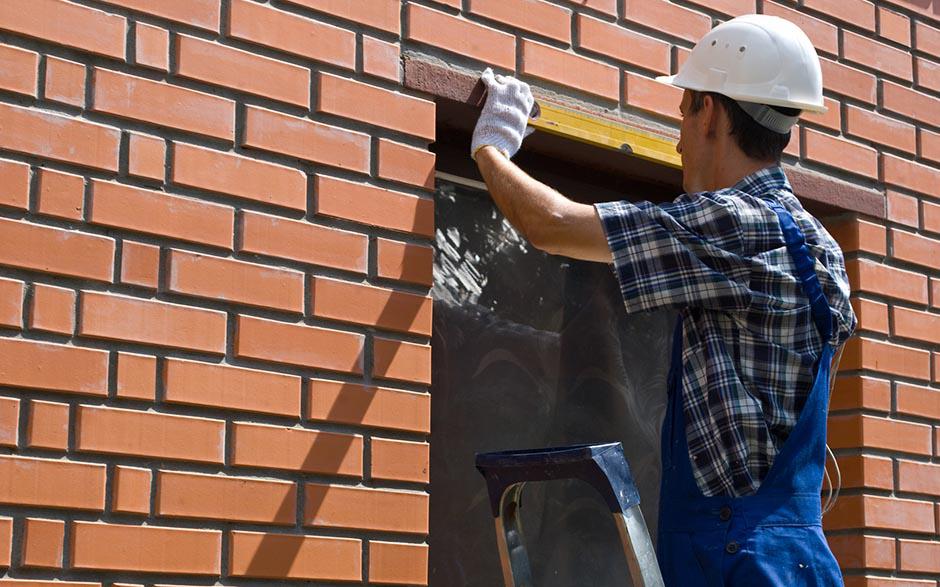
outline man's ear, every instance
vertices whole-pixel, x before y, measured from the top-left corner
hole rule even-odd
[[[717,100],[712,95],[706,94],[703,97],[702,117],[703,131],[705,136],[709,138],[714,137],[720,127],[722,110]]]

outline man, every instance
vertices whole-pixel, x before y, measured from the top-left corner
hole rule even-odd
[[[489,95],[473,136],[472,153],[496,203],[515,227],[537,247],[553,254],[612,264],[628,313],[674,307],[679,313],[671,360],[668,407],[664,424],[658,548],[659,562],[667,585],[842,585],[841,574],[821,531],[820,496],[826,456],[825,444],[830,365],[835,350],[855,329],[841,250],[819,222],[802,208],[778,163],[800,111],[824,112],[820,66],[812,43],[798,27],[775,17],[748,14],[717,26],[698,43],[677,75],[658,79],[684,89],[678,150],[682,158],[684,194],[669,204],[613,202],[590,206],[574,202],[527,175],[509,160],[521,145],[533,99],[526,83],[483,72]]]

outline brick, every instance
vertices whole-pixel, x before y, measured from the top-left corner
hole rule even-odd
[[[824,82],[824,89],[832,91],[874,105],[876,104],[876,76],[825,58],[819,58]]]
[[[275,579],[298,579],[336,581],[362,581],[361,562],[362,541],[358,539],[284,534],[270,534],[254,532],[232,531],[230,535],[229,573],[233,576]]]
[[[161,138],[131,131],[128,135],[128,173],[134,176],[163,181],[166,174],[166,141]]]
[[[371,476],[375,479],[384,479],[425,483],[429,483],[429,443],[411,442],[389,439],[373,438],[371,444]]]
[[[866,110],[849,105],[846,111],[846,125],[847,133],[885,145],[912,153],[916,153],[916,129],[913,125]]]
[[[894,307],[892,314],[894,327],[893,334],[899,337],[908,338],[934,344],[940,344],[940,314],[920,311],[907,308]]]
[[[940,29],[934,27],[922,21],[915,19],[915,40],[917,50],[931,55],[940,55]]]
[[[378,141],[378,173],[380,177],[432,190],[434,189],[436,155],[426,150],[412,147],[383,138]]]
[[[806,0],[804,6],[820,12],[825,13],[826,17],[856,25],[869,31],[875,31],[875,13],[874,4],[865,0]]]
[[[246,112],[246,124],[243,142],[244,146],[278,153],[314,162],[368,174],[370,167],[370,137],[365,134],[319,123],[248,105]]]
[[[909,81],[913,81],[913,67],[910,53],[873,40],[867,37],[845,30],[843,34],[843,45],[844,59],[866,66],[879,72],[879,76],[886,75]]]
[[[940,92],[940,63],[917,57],[916,59],[917,77],[917,87],[924,88],[936,92]]]
[[[909,271],[905,271],[863,259],[853,259],[845,263],[851,287],[853,292],[868,292],[922,304],[927,304],[927,279],[924,275]]]
[[[19,433],[19,420],[20,400],[16,398],[0,397],[0,446],[16,447]],[[2,556],[2,549],[0,549],[0,556]]]
[[[376,337],[373,342],[374,362],[374,377],[392,379],[430,385],[431,381],[431,346],[395,340],[385,339]]]
[[[218,32],[220,25],[220,0],[162,0],[156,4],[150,0],[101,0],[104,2],[155,16],[179,23]]]
[[[280,51],[297,55],[348,69],[354,69],[356,52],[356,34],[350,31],[245,0],[234,0],[230,7],[229,36],[246,41],[270,47]]]
[[[880,6],[877,8],[879,25],[879,36],[903,45],[910,47],[911,43],[911,31],[910,20],[907,16]]]
[[[491,19],[509,26],[557,40],[566,44],[571,44],[571,10],[540,0],[471,0],[469,7],[471,14]]]
[[[672,122],[678,123],[680,119],[679,106],[681,102],[683,91],[678,88],[658,82],[649,78],[628,72],[624,72],[624,93],[626,102],[630,106],[665,118]]]
[[[940,390],[898,382],[896,386],[896,409],[898,413],[913,415],[936,420],[940,418]]]
[[[37,209],[38,213],[71,220],[81,220],[83,215],[84,189],[84,178],[80,176],[43,168],[39,173],[39,181],[37,197]]]
[[[764,2],[763,13],[769,15],[782,18],[797,25],[808,37],[817,51],[834,55],[838,55],[838,27],[834,24],[799,11],[773,2]]]
[[[400,3],[396,0],[373,0],[367,4],[342,0],[288,0],[292,3],[336,16],[340,18],[393,33],[398,34],[400,30]]]
[[[784,149],[783,154],[797,158],[802,157],[801,143],[803,142],[801,129],[803,128],[801,125],[797,124],[795,128],[791,131],[791,135],[786,147]]]
[[[940,205],[931,203],[926,201],[922,201],[923,217],[923,223],[922,228],[926,231],[937,233],[940,233]]]
[[[97,522],[75,521],[73,525],[71,549],[71,560],[73,568],[90,570],[145,572],[170,574],[219,575],[220,569],[222,531],[213,530],[108,524]]]
[[[387,388],[360,385],[351,383],[312,379],[307,389],[309,401],[305,418],[313,420],[417,432],[427,434],[430,430],[430,395]]]
[[[409,3],[406,15],[408,22],[407,40],[430,45],[458,55],[503,68],[511,71],[515,71],[516,41],[514,36],[440,11]]]
[[[0,89],[36,97],[38,92],[38,77],[39,55],[35,52],[12,46],[0,44]]]
[[[523,59],[521,73],[569,87],[614,101],[618,101],[620,94],[620,77],[618,68],[529,40],[523,40]]]
[[[897,157],[883,152],[882,157],[883,178],[886,183],[924,193],[931,194],[940,178],[940,171],[936,168]]]
[[[368,36],[363,36],[362,53],[363,73],[397,82],[401,80],[400,51],[400,45],[396,43],[390,43]]]
[[[851,216],[845,216],[836,218],[826,223],[826,227],[834,239],[838,242],[844,253],[859,252],[867,252],[882,256],[887,254],[887,232],[884,226]]]
[[[78,407],[76,430],[76,446],[79,451],[141,456],[162,459],[217,463],[222,463],[224,451],[224,421],[141,411],[82,405]]]
[[[924,158],[936,162],[940,162],[940,133],[936,133],[923,128],[918,129],[920,137],[920,150],[919,155]]]
[[[866,455],[848,455],[837,458],[841,475],[841,489],[860,488],[871,488],[892,491],[894,487],[893,461],[889,458],[877,457]],[[830,474],[834,480],[834,472],[830,466]]]
[[[361,477],[363,472],[363,436],[256,424],[235,422],[232,429],[233,438],[232,465],[237,466],[277,469],[329,475],[339,475]]]
[[[932,513],[933,503],[889,497],[866,495],[841,496],[834,509],[822,520],[826,531],[859,528],[867,528],[932,534],[935,530],[935,521]]]
[[[81,321],[78,332],[79,336],[134,342],[142,344],[161,346],[222,354],[225,350],[226,330],[226,316],[224,312],[123,296],[94,292],[83,292],[81,299]],[[114,320],[115,316],[121,316],[123,320]]]
[[[897,259],[935,269],[940,253],[940,241],[908,232],[892,229],[891,233],[893,246],[892,251],[892,256]]]
[[[244,211],[242,215],[241,232],[241,251],[288,259],[299,262],[351,271],[358,273],[365,273],[367,260],[367,237],[362,234],[312,224],[248,211]]]
[[[304,295],[304,274],[293,270],[273,267],[178,250],[171,250],[168,255],[169,269],[167,289],[175,293],[267,308],[272,308],[299,313],[303,311]]]
[[[668,74],[670,69],[671,51],[669,44],[659,40],[583,14],[579,14],[577,20],[579,47],[631,64],[662,74]]]
[[[373,186],[321,175],[317,175],[314,180],[317,197],[315,213],[403,232],[408,232],[427,237],[433,236],[434,226],[434,200]]]
[[[927,352],[898,345],[869,339],[855,338],[846,344],[843,360],[843,368],[869,369],[890,374],[927,380],[929,377],[929,357]]]
[[[371,326],[378,328],[428,336],[431,334],[432,302],[430,297],[399,291],[315,276],[311,279],[310,298],[311,314],[317,317]]]
[[[208,244],[228,249],[233,247],[234,210],[230,207],[190,198],[99,180],[92,180],[92,208],[89,215],[91,223],[192,242]]]
[[[23,307],[24,297],[24,284],[22,281],[0,278],[0,327],[7,327],[19,329],[22,328]]]
[[[176,73],[181,76],[308,108],[310,100],[310,69],[185,35],[176,35],[177,62]]]
[[[32,400],[30,404],[26,443],[28,447],[65,451],[68,447],[69,421],[69,404]]]
[[[124,466],[115,466],[112,489],[112,511],[127,514],[148,515],[150,511],[150,498],[152,478],[152,472],[148,469]]]
[[[859,409],[877,410],[887,412],[891,407],[891,386],[890,381],[868,377],[852,375],[854,376],[840,376],[836,378],[835,386],[830,401],[830,410]]]
[[[865,415],[851,415],[849,416],[833,416],[829,418],[828,429],[828,441],[831,448],[875,448],[906,453],[931,455],[931,427],[926,425]]]
[[[166,72],[169,72],[169,31],[163,28],[138,22],[135,25],[135,64]]]
[[[858,320],[857,331],[868,331],[889,334],[888,308],[887,304],[859,298],[852,298],[851,304]]]
[[[0,503],[24,506],[103,511],[105,502],[105,465],[0,455]]]
[[[165,402],[270,414],[296,418],[300,416],[301,379],[297,376],[267,372],[225,365],[220,365],[167,358],[164,368]]]
[[[156,514],[160,516],[261,523],[280,525],[294,525],[296,516],[296,486],[293,482],[262,480],[251,478],[200,474],[166,471],[160,471],[157,478]]]
[[[811,129],[805,129],[804,142],[807,159],[867,177],[878,177],[878,154],[876,150],[865,145],[815,131]]]
[[[61,520],[55,520],[32,518],[28,518],[24,521],[23,534],[23,543],[21,561],[21,565],[25,567],[58,568],[62,567],[62,561],[65,526],[65,522]]]
[[[61,0],[6,0],[0,4],[0,29],[16,34],[27,36],[92,53],[123,60],[125,52],[125,37],[126,21],[123,17]]]
[[[235,349],[236,356],[281,363],[359,374],[363,373],[364,336],[348,332],[268,320],[245,316],[238,316]]]
[[[106,351],[17,339],[0,338],[0,385],[90,395],[103,396],[107,395],[108,365],[108,355]]]
[[[695,43],[711,29],[711,19],[707,15],[671,3],[664,0],[624,0],[623,17],[627,20],[647,27],[653,30],[683,39]]]
[[[387,583],[413,585],[428,585],[428,546],[423,544],[410,544],[373,541],[369,541],[369,574],[370,580],[379,583]]]
[[[160,248],[153,245],[126,240],[122,242],[121,273],[120,279],[122,283],[134,285],[155,290],[158,286],[160,255]]]
[[[899,460],[898,465],[899,482],[898,487],[900,491],[925,494],[933,496],[940,496],[940,465],[927,463]]]
[[[617,16],[617,0],[564,0],[569,4],[575,5],[578,8],[587,8],[599,11],[613,16]]]
[[[46,64],[46,74],[44,94],[46,99],[82,108],[85,104],[85,88],[86,70],[83,64],[47,55]]]
[[[32,303],[27,323],[28,328],[67,335],[73,334],[75,323],[75,307],[76,291],[68,289],[50,286],[43,284],[36,284],[34,288]]]
[[[316,111],[355,120],[428,139],[433,141],[435,137],[435,102],[395,92],[349,79],[321,72],[319,76],[319,90]]]
[[[840,132],[842,128],[841,103],[837,100],[830,98],[824,96],[824,104],[829,110],[825,113],[814,113],[804,111],[800,119],[805,122],[815,123],[835,131]]]
[[[230,141],[234,140],[234,124],[235,102],[229,99],[185,88],[100,68],[94,68],[94,110],[121,117],[187,132],[205,135]]]
[[[433,279],[432,273],[433,263],[433,249],[427,246],[400,242],[382,238],[377,238],[377,273],[379,277],[400,280],[427,286],[431,286]]]
[[[0,127],[6,129],[0,135],[0,148],[93,168],[117,171],[120,131],[111,127],[49,112],[7,104],[0,104]]]
[[[152,356],[131,354],[132,353],[118,352],[117,359],[116,395],[119,398],[140,400],[154,402],[156,394],[156,358]]]
[[[30,169],[28,164],[0,159],[0,205],[24,210],[28,209],[29,199]]]
[[[917,198],[901,193],[891,189],[886,189],[887,211],[887,219],[891,221],[907,225],[915,228],[919,226],[919,217],[918,202]]]
[[[0,517],[0,569],[11,566],[13,518],[8,518]]]
[[[102,583],[78,582],[52,581],[21,580],[15,579],[0,579],[0,586],[5,587],[102,587]],[[115,587],[121,584],[115,583]]]
[[[308,526],[401,532],[405,533],[428,534],[428,497],[426,493],[380,490],[308,483],[305,487],[304,524]]]
[[[883,79],[881,83],[883,96],[883,106],[885,110],[891,111],[913,119],[920,123],[925,123],[940,127],[940,99],[908,88]]]
[[[846,569],[875,569],[894,570],[896,562],[895,538],[872,536],[857,534],[827,535],[827,541],[841,568]]]
[[[931,541],[911,540],[899,539],[899,553],[900,569],[905,572],[940,573],[940,543]]]
[[[180,143],[174,143],[173,154],[172,181],[179,184],[227,194],[254,201],[305,211],[307,207],[307,177],[301,170],[236,155]]]

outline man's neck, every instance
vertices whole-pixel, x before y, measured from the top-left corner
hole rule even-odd
[[[716,168],[714,172],[713,179],[714,185],[711,189],[718,189],[731,187],[735,185],[744,178],[756,172],[776,165],[776,163],[771,161],[760,161],[744,156],[743,153],[737,156],[732,156],[716,162]]]

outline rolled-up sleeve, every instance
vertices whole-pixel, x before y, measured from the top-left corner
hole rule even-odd
[[[745,258],[745,239],[751,226],[746,226],[732,201],[712,193],[686,194],[673,202],[662,204],[623,201],[595,204],[612,254],[614,272],[618,280],[627,311],[634,312],[689,306],[716,309],[736,309],[745,307],[750,303],[751,293],[748,287],[749,260]]]

